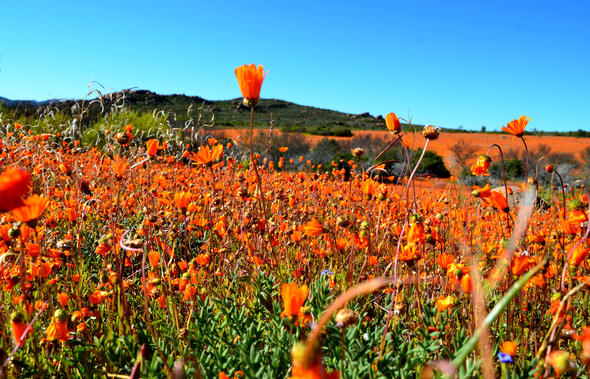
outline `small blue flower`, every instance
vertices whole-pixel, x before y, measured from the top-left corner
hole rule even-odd
[[[512,357],[508,354],[501,352],[499,353],[498,354],[498,358],[501,363],[513,363],[513,361]]]
[[[320,275],[324,276],[325,275],[333,275],[333,272],[328,269],[323,270],[320,274]]]

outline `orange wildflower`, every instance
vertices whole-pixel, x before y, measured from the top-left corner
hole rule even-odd
[[[531,117],[527,117],[523,115],[518,119],[516,119],[508,123],[507,126],[503,127],[502,128],[503,131],[511,134],[517,137],[523,137],[525,129]]]
[[[466,294],[467,294],[471,293],[472,289],[472,283],[471,279],[470,274],[464,274],[461,279],[461,285],[462,291]]]
[[[500,347],[500,350],[504,353],[509,355],[513,358],[516,354],[517,350],[517,344],[511,341],[504,341]]]
[[[159,252],[153,250],[148,253],[148,258],[151,266],[154,267],[159,267],[160,263],[160,256]]]
[[[306,235],[312,237],[316,237],[324,233],[324,228],[322,224],[321,224],[314,218],[305,225],[304,230]]]
[[[397,134],[400,132],[401,128],[401,124],[398,118],[395,113],[391,112],[391,113],[387,114],[385,119],[387,128],[391,133]]]
[[[62,310],[56,310],[53,317],[50,325],[48,326],[46,331],[47,335],[47,341],[59,340],[60,342],[64,342],[70,339],[71,337],[68,327],[67,320],[67,314]]]
[[[584,363],[588,365],[589,362],[590,364],[590,327],[586,326],[582,327],[582,335],[578,335],[574,336],[575,339],[583,341],[582,342],[582,350],[580,354],[580,357]]]
[[[375,192],[377,186],[377,182],[371,178],[368,179],[362,182],[361,187],[362,190],[364,194],[368,196],[372,196]]]
[[[454,298],[450,295],[446,297],[440,295],[435,304],[435,305],[440,313],[441,312],[450,308],[454,305]]]
[[[165,295],[160,295],[157,299],[158,304],[161,309],[163,309],[167,307],[167,300]]]
[[[378,257],[374,255],[370,255],[368,258],[368,261],[371,266],[374,266],[378,264],[379,260],[379,258]]]
[[[572,254],[569,260],[569,264],[572,266],[579,266],[582,262],[588,255],[589,251],[590,253],[590,248],[586,247],[581,244],[572,252]]]
[[[512,268],[512,274],[519,276],[523,274],[530,268],[534,266],[536,262],[534,258],[523,255],[513,257]]]
[[[195,161],[198,164],[207,165],[205,166],[211,167],[215,161],[221,157],[223,153],[223,145],[217,145],[213,147],[203,146],[202,145],[197,153],[191,153],[191,160]]]
[[[63,306],[61,307],[66,307],[69,299],[69,296],[64,292],[57,294],[58,302]]]
[[[186,192],[182,191],[184,192],[175,193],[174,197],[174,201],[177,207],[181,210],[185,210],[188,206],[191,200],[192,196],[191,192]]]
[[[424,227],[422,223],[420,222],[412,222],[408,231],[408,235],[407,240],[410,243],[424,243],[425,235]]]
[[[103,302],[107,295],[107,293],[98,289],[96,289],[93,293],[88,296],[88,299],[91,304],[95,305],[99,304]]]
[[[38,219],[42,214],[47,206],[50,200],[38,195],[34,195],[26,199],[23,206],[12,210],[14,216],[16,220],[27,223],[30,227],[34,227]]]
[[[256,106],[259,100],[262,83],[266,76],[262,64],[257,67],[254,63],[249,65],[244,65],[236,68],[235,72],[245,104],[249,106]]]
[[[509,209],[507,201],[503,194],[498,191],[492,191],[491,190],[490,195],[487,199],[488,202],[497,209],[507,213],[509,212]]]
[[[473,175],[480,176],[489,176],[488,172],[487,172],[489,168],[491,163],[491,158],[487,155],[483,154],[478,157],[478,158],[476,162],[471,167],[471,171]]]
[[[307,285],[305,285],[298,287],[296,283],[286,283],[282,285],[281,295],[284,305],[285,310],[281,313],[281,317],[293,317],[298,315],[300,310],[308,296],[309,292]]]
[[[146,148],[147,154],[151,157],[155,157],[157,153],[158,149],[158,140],[154,139],[151,139],[146,142]]]
[[[11,327],[13,335],[14,343],[20,347],[24,344],[24,340],[19,343],[25,332],[27,325],[24,320],[24,315],[20,312],[14,312],[11,316]]]
[[[440,253],[436,258],[436,262],[443,270],[447,270],[447,269],[452,262],[453,264],[454,259],[454,255],[445,253]]]
[[[234,375],[235,376],[231,377],[226,374],[223,371],[218,373],[218,378],[221,379],[239,379],[244,377],[244,373],[242,371],[238,370]]]
[[[345,238],[338,238],[336,241],[336,247],[339,251],[343,251],[348,245],[348,240]]]
[[[22,197],[28,190],[31,178],[28,172],[18,169],[9,169],[0,175],[0,212],[6,212],[21,206],[23,205]]]
[[[411,242],[402,247],[401,251],[398,258],[402,261],[408,262],[413,261],[421,257],[421,252],[420,252],[418,244]]]
[[[200,266],[207,266],[210,262],[210,258],[209,254],[205,253],[201,253],[203,254],[198,254],[195,260]]]
[[[292,371],[289,379],[338,379],[340,376],[338,371],[327,373],[325,369],[321,363],[317,363],[305,368],[303,365],[293,365]]]
[[[472,192],[472,196],[477,197],[478,197],[485,200],[486,199],[490,196],[492,191],[488,184],[487,184],[483,187],[479,188],[478,186],[474,186],[474,190]]]
[[[288,149],[288,147],[279,147],[278,149],[281,153],[285,153]]]
[[[560,377],[562,373],[570,368],[570,354],[565,351],[558,350],[553,352],[547,356],[546,361],[548,363],[552,366],[556,373],[557,377]]]
[[[128,162],[126,160],[119,157],[116,157],[112,164],[112,168],[118,181],[119,180],[121,179],[125,170],[127,170],[128,166]]]

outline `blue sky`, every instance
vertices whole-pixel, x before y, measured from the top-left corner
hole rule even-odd
[[[588,113],[590,106],[590,28],[587,21],[590,5],[588,1],[415,1],[295,1],[242,1],[238,2],[186,1],[153,2],[149,1],[48,1],[3,2],[0,18],[0,96],[17,99],[81,98],[88,92],[88,83],[94,79],[110,90],[138,87],[165,94],[182,93],[213,99],[228,99],[241,96],[232,70],[241,64],[252,63],[262,64],[269,72],[262,88],[262,98],[278,98],[302,104],[354,113],[369,112],[374,115],[396,112],[400,117],[411,117],[415,122],[470,129],[497,129],[523,114],[532,117],[527,129],[550,130],[589,130]]]

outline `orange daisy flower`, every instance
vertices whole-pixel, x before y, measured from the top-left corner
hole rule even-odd
[[[312,237],[316,237],[324,233],[324,226],[315,219],[313,219],[304,226],[304,230],[306,235]]]
[[[213,147],[204,146],[200,146],[198,153],[191,153],[191,160],[195,161],[198,164],[207,165],[205,166],[211,167],[215,161],[221,157],[223,153],[223,145],[217,145]]]
[[[0,175],[0,212],[6,212],[23,205],[22,197],[28,190],[31,178],[28,172],[18,169],[9,169]]]
[[[520,138],[524,136],[525,128],[528,123],[531,117],[527,117],[523,115],[523,116],[508,123],[507,126],[503,127],[502,126],[502,130],[515,136]]]
[[[500,350],[504,353],[509,355],[513,358],[516,354],[517,350],[517,345],[515,342],[509,341],[504,341],[500,347]]]
[[[69,296],[64,292],[57,294],[58,302],[64,307],[66,307],[69,299]]]
[[[282,285],[281,294],[282,299],[284,304],[284,310],[281,314],[281,318],[286,316],[290,317],[297,316],[300,310],[308,296],[309,292],[307,285],[305,285],[298,287],[296,283],[286,283]]]
[[[192,198],[192,194],[190,192],[186,192],[182,191],[184,192],[179,192],[174,194],[174,201],[176,205],[180,210],[186,210]]]
[[[13,210],[12,212],[16,220],[26,223],[31,227],[35,226],[38,219],[42,214],[47,206],[50,200],[38,195],[33,195],[24,201],[24,205],[20,207]]]
[[[115,173],[117,180],[121,179],[125,170],[127,170],[128,166],[128,162],[126,160],[119,157],[116,157],[112,165],[113,172]]]

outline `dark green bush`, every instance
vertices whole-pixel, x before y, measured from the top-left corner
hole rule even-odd
[[[442,157],[434,152],[430,151],[426,151],[424,155],[423,159],[417,172],[418,175],[433,175],[439,178],[446,178],[450,177],[450,173],[445,165]],[[412,168],[416,165],[421,153],[420,149],[414,153],[411,158]]]
[[[505,173],[507,179],[515,179],[523,177],[525,174],[525,170],[524,163],[517,159],[509,159],[505,161]],[[497,179],[502,179],[502,162],[494,162],[490,167],[489,172],[491,176]]]

